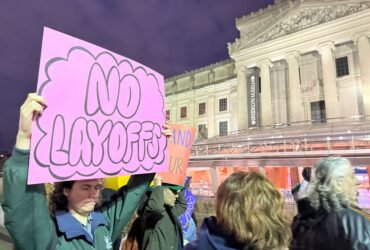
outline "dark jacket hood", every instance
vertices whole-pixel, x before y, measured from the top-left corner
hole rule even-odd
[[[297,204],[298,212],[299,216],[296,216],[302,221],[301,226],[303,226],[306,228],[311,228],[322,222],[326,217],[329,214],[323,209],[321,209],[317,210],[311,206],[310,202],[307,197],[303,199],[299,200],[298,199]]]
[[[227,234],[223,231],[221,226],[217,224],[216,217],[211,217],[205,218],[201,226],[199,234],[199,240],[194,242],[190,243],[189,248],[187,245],[185,249],[210,249],[227,250],[244,249],[248,249],[244,245],[239,243],[231,236]]]

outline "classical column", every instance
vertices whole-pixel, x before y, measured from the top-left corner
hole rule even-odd
[[[297,122],[301,122],[305,120],[304,113],[304,106],[302,105],[301,90],[299,72],[299,64],[300,54],[296,51],[286,54],[286,60],[288,64],[289,78],[289,122],[294,122],[291,125],[295,125],[294,123]],[[298,123],[296,125],[300,125]]]
[[[319,45],[318,50],[321,56],[322,64],[323,81],[324,89],[325,104],[326,114],[326,118],[328,119],[341,117],[340,110],[340,105],[338,99],[338,93],[336,81],[336,67],[334,58],[334,54],[335,46],[333,42],[328,42]],[[335,122],[335,120],[328,120],[328,122]]]
[[[176,104],[173,104],[171,107],[170,113],[171,121],[172,123],[176,123],[179,117],[178,118],[177,112],[178,108]]]
[[[210,138],[216,135],[218,135],[218,133],[219,132],[215,131],[215,97],[213,96],[209,96],[208,99],[207,107],[208,125],[208,138]]]
[[[193,98],[192,97],[190,101],[189,102],[188,107],[189,111],[188,109],[188,114],[189,124],[194,127],[195,127],[195,112],[194,110],[195,106]]]
[[[270,69],[273,65],[271,61],[267,59],[258,63],[258,67],[260,68],[261,86],[260,107],[261,112],[260,113],[261,117],[260,121],[262,126],[272,126],[273,121],[272,118],[272,111],[271,106],[272,108],[271,91],[271,84]]]
[[[238,126],[238,117],[239,117],[237,112],[238,110],[238,99],[237,86],[232,86],[230,93],[230,112],[231,116],[230,125],[230,131],[235,131],[239,129]]]
[[[218,177],[216,168],[214,167],[210,167],[210,172],[211,178],[212,184],[211,182],[212,188],[214,193],[216,193],[219,185]]]
[[[238,130],[246,130],[248,127],[248,116],[247,95],[247,86],[246,69],[243,67],[239,67],[237,70],[237,96],[238,106],[237,110],[238,124]]]
[[[358,36],[357,36],[355,41],[357,45],[358,49],[359,61],[360,65],[360,69],[362,88],[362,92],[365,111],[366,116],[370,116],[370,53],[369,34],[362,34]]]

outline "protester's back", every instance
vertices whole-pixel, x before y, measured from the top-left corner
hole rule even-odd
[[[292,226],[293,238],[291,245],[292,250],[309,249],[342,250],[353,249],[370,250],[370,223],[369,216],[355,205],[357,195],[356,180],[350,163],[347,159],[340,157],[329,157],[320,160],[315,166],[315,178],[311,185],[309,196],[298,201],[298,214],[295,218]]]
[[[281,193],[261,174],[252,172],[237,172],[230,176],[219,186],[216,197],[216,217],[212,216],[204,220],[201,226],[199,234],[199,240],[194,241],[185,246],[185,250],[201,250],[205,249],[209,250],[214,249],[221,250],[244,249],[264,250],[267,249],[287,249],[290,239],[289,221],[284,214],[284,199]]]

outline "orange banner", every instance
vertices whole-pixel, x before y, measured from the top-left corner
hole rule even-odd
[[[290,170],[291,186],[292,187],[293,187],[297,184],[300,183],[299,172],[299,171],[298,167],[291,167]]]
[[[255,172],[259,173],[260,172],[259,167],[248,167],[248,171],[251,172]]]
[[[265,167],[265,170],[266,176],[277,188],[282,189],[289,189],[288,176],[288,167]]]
[[[172,135],[168,145],[169,155],[168,153],[169,160],[168,172],[160,173],[159,174],[162,178],[162,182],[177,185],[183,186],[186,178],[186,172],[191,151],[191,147],[194,141],[195,129],[189,126],[176,124],[171,124]]]

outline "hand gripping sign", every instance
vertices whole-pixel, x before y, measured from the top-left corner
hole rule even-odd
[[[167,145],[166,138],[161,132],[165,119],[164,94],[164,85],[163,76],[144,66],[134,61],[94,45],[48,28],[44,28],[38,83],[38,94],[46,98],[49,106],[33,125],[28,180],[29,184],[70,180],[98,178],[110,176],[156,172],[164,171],[167,165],[166,149]]]
[[[163,183],[168,183],[176,185],[184,186],[189,157],[190,157],[191,148],[194,138],[195,129],[189,126],[177,124],[171,124],[172,135],[169,141],[168,146],[168,155],[169,161],[165,171],[159,174],[162,178]],[[109,178],[105,179],[105,187],[111,188],[116,190],[127,183],[129,178],[126,176],[116,176],[118,177]]]

